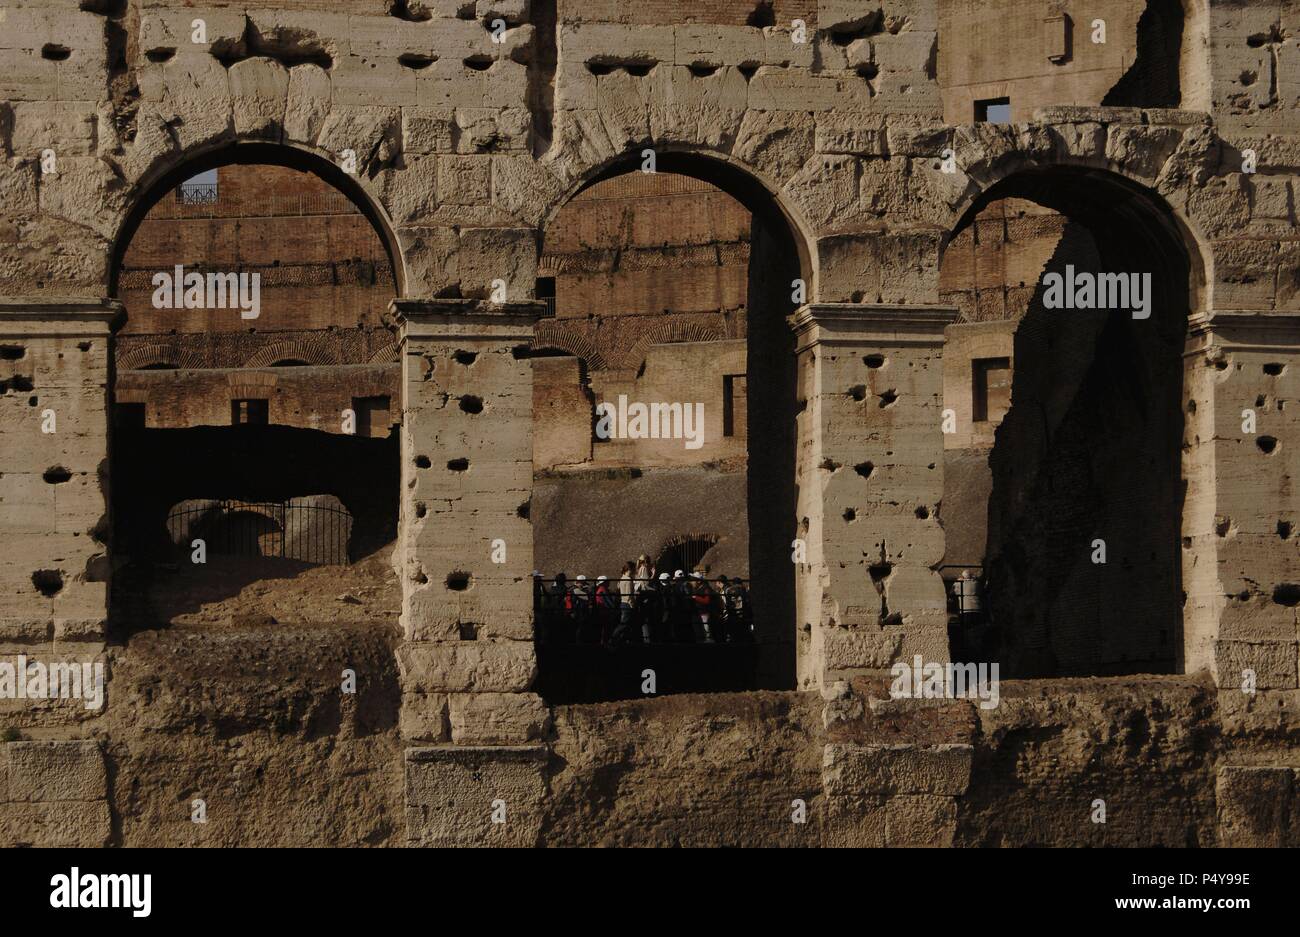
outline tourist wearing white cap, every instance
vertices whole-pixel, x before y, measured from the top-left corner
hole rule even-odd
[[[571,593],[571,604],[574,621],[576,643],[584,643],[590,640],[591,610],[591,604],[592,594],[585,575],[580,574],[576,577]]]

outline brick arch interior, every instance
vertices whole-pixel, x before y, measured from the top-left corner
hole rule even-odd
[[[998,427],[988,458],[990,480],[983,562],[988,629],[967,641],[967,657],[1001,661],[1004,676],[1031,677],[1177,672],[1183,668],[1185,636],[1200,626],[1184,623],[1184,503],[1196,497],[1184,475],[1184,347],[1200,290],[1196,256],[1173,214],[1156,196],[1110,173],[1056,168],[1018,173],[990,187],[969,207],[955,233],[974,233],[973,259],[977,267],[998,245],[978,242],[1005,238],[1010,219],[985,211],[1019,198],[1063,216],[1062,234],[1041,268],[1025,282],[1014,328],[1010,406]],[[1149,318],[1134,318],[1131,311],[1048,308],[1047,274],[1069,275],[1118,273],[1150,275]],[[1021,273],[1003,272],[1008,291],[1020,288]],[[945,251],[944,264],[961,262]],[[1104,541],[1104,563],[1096,549]]]
[[[777,688],[793,687],[796,628],[794,573],[788,546],[795,537],[797,489],[795,479],[796,356],[787,317],[794,311],[794,280],[807,284],[805,298],[812,299],[814,261],[804,227],[759,178],[733,163],[707,154],[669,150],[657,151],[657,171],[687,176],[711,184],[736,200],[750,213],[749,246],[743,315],[746,325],[735,337],[745,337],[744,369],[748,384],[745,489],[748,543],[748,575],[752,582],[757,634],[765,649],[755,675],[755,686]],[[663,326],[644,333],[619,354],[619,366],[632,373],[653,344],[668,342],[710,342],[733,334],[719,321],[718,325]],[[539,245],[544,248],[547,229],[574,204],[573,197],[594,185],[641,169],[640,150],[591,171],[550,214]],[[634,556],[653,545],[611,544],[610,555]],[[683,401],[693,399],[688,381],[680,389]],[[542,340],[548,328],[544,319],[536,332]],[[648,519],[644,530],[654,530],[655,519]],[[534,517],[535,536],[543,523]],[[637,478],[630,488],[646,480]]]
[[[338,166],[319,155],[297,147],[260,142],[239,142],[188,156],[155,171],[138,185],[138,195],[123,219],[112,245],[109,272],[109,295],[116,298],[122,262],[131,241],[151,209],[186,180],[206,171],[232,165],[273,165],[310,173],[317,176],[348,198],[370,222],[384,247],[392,272],[396,295],[403,296],[405,287],[404,265],[396,234],[384,212],[355,179]]]

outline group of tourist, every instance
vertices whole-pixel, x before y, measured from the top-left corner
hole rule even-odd
[[[570,582],[562,571],[549,581],[534,570],[534,602],[539,641],[546,643],[600,644],[606,646],[640,643],[731,643],[754,640],[750,596],[743,580],[719,576],[711,580],[699,571],[659,572],[644,554],[636,561],[627,561],[618,579],[599,576],[593,581],[581,574]]]

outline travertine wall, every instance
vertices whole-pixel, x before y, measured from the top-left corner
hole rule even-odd
[[[1,345],[23,345],[25,358],[0,357],[4,446],[3,638],[41,648],[68,627],[102,638],[107,548],[95,538],[106,503],[108,326],[121,241],[152,192],[237,153],[316,171],[357,199],[393,251],[403,339],[403,554],[405,643],[399,649],[410,840],[474,842],[498,792],[519,819],[509,839],[527,842],[544,810],[544,707],[528,690],[535,667],[530,635],[531,369],[518,348],[532,339],[540,233],[581,186],[603,174],[639,167],[649,147],[661,168],[708,178],[766,221],[788,226],[805,283],[796,317],[801,371],[796,520],[807,551],[798,567],[799,685],[840,694],[836,677],[877,672],[901,655],[947,656],[939,564],[944,536],[932,510],[942,491],[942,334],[956,310],[938,306],[940,249],[983,192],[1005,179],[1045,180],[1082,191],[1110,179],[1185,251],[1192,272],[1187,394],[1198,416],[1187,423],[1183,554],[1188,583],[1185,667],[1212,666],[1225,689],[1251,668],[1265,694],[1297,694],[1296,556],[1294,483],[1300,446],[1293,411],[1297,324],[1294,186],[1300,163],[1292,47],[1271,37],[1295,29],[1291,8],[1214,1],[1208,8],[1208,112],[1045,105],[1009,127],[946,122],[938,63],[954,47],[933,0],[825,0],[798,11],[808,34],[796,34],[794,8],[778,3],[769,22],[746,5],[583,4],[480,0],[470,20],[444,4],[409,4],[410,18],[386,15],[379,4],[206,6],[144,0],[112,15],[81,11],[71,0],[27,0],[7,6],[0,38]],[[829,750],[824,786],[850,811],[858,794],[900,794],[898,829],[950,830],[970,765],[961,744],[923,744],[904,757],[851,741]],[[61,570],[63,590],[41,597],[30,578],[39,570]],[[54,510],[38,516],[12,507],[53,491]],[[41,435],[38,412],[56,411],[59,433]],[[51,463],[67,463],[70,481],[44,482]],[[1258,409],[1259,431],[1241,432],[1244,408]],[[498,15],[508,24],[499,44],[484,24]]]

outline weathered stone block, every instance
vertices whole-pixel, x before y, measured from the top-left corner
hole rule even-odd
[[[408,841],[413,846],[535,846],[542,821],[542,801],[546,794],[545,770],[546,746],[480,747],[458,747],[408,748],[405,758]]]

